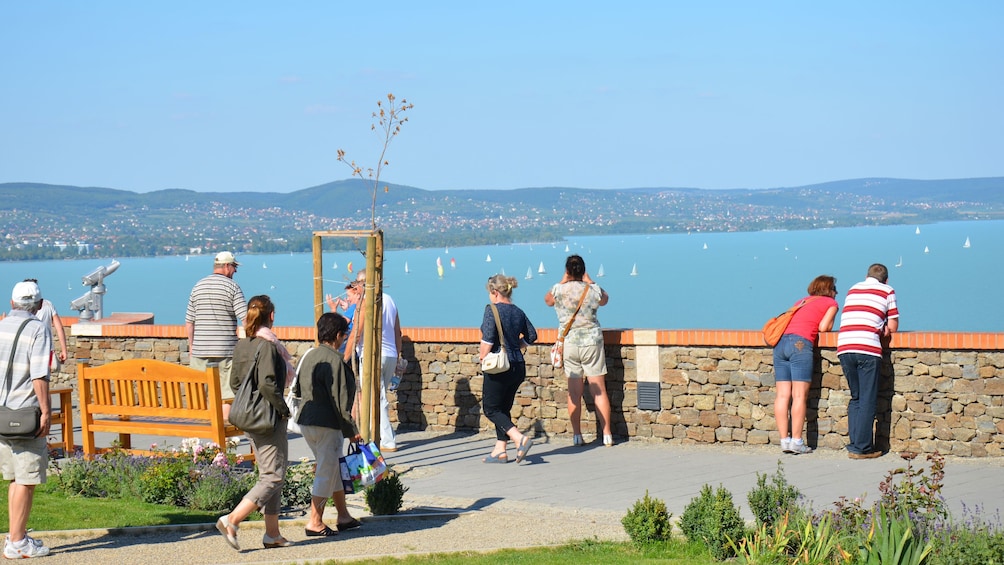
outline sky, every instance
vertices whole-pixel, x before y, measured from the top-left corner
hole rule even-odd
[[[0,2],[0,182],[33,182],[114,188],[142,192],[178,187],[198,191],[290,192],[350,177],[351,169],[336,159],[339,148],[364,168],[376,166],[383,146],[371,115],[389,92],[413,105],[387,151],[381,181],[427,189],[510,189],[532,187],[631,188],[642,187],[771,188],[867,177],[934,179],[1004,176],[1004,1],[858,1],[838,2],[654,1],[365,2],[153,1],[59,2]]]

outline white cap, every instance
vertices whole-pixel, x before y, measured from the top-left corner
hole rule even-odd
[[[12,293],[12,300],[16,302],[37,302],[41,300],[42,296],[39,287],[35,282],[23,281],[15,284]]]
[[[240,265],[236,260],[234,256],[230,251],[224,251],[219,253],[215,256],[214,265],[221,265],[232,264],[236,266]]]

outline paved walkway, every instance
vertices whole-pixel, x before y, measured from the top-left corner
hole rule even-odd
[[[664,501],[677,518],[704,484],[728,487],[745,516],[751,519],[745,494],[756,485],[756,473],[772,474],[782,460],[786,479],[798,487],[815,509],[824,509],[840,497],[878,499],[878,485],[888,471],[906,463],[894,453],[873,460],[851,461],[843,451],[824,450],[808,455],[782,455],[777,447],[674,446],[633,440],[610,448],[594,443],[577,449],[564,439],[537,438],[524,464],[486,465],[480,460],[491,448],[493,437],[464,433],[444,434],[412,432],[399,434],[399,451],[386,456],[396,467],[409,490],[405,501],[414,514],[425,512],[425,517],[382,519],[367,516],[359,507],[352,512],[363,518],[364,527],[331,540],[306,539],[302,533],[302,521],[284,520],[283,531],[297,546],[267,551],[260,547],[261,525],[247,524],[241,529],[241,544],[249,548],[239,554],[228,548],[210,524],[198,527],[152,528],[122,532],[93,531],[36,533],[54,550],[47,563],[201,563],[274,563],[416,553],[545,545],[583,538],[625,539],[618,520],[645,492]],[[1004,489],[999,488],[1004,472],[1004,459],[948,459],[944,494],[953,512],[961,516],[963,505],[982,505],[989,512],[1004,507]],[[291,459],[311,456],[302,438],[291,439]],[[361,496],[353,494],[349,502],[362,506]]]

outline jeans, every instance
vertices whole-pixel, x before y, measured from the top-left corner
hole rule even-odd
[[[848,433],[850,442],[847,448],[851,453],[864,454],[875,451],[873,429],[876,413],[879,378],[878,373],[880,358],[876,356],[858,353],[844,353],[839,356],[842,369],[849,386],[851,397],[848,406]]]
[[[390,404],[387,397],[387,393],[391,383],[391,379],[395,376],[397,358],[386,356],[382,358],[381,369],[380,394],[381,399],[380,406],[381,411],[380,416],[380,446],[393,449],[396,448],[396,437],[393,426],[390,420]]]
[[[794,334],[785,334],[774,348],[773,353],[773,358],[776,381],[788,381],[807,382],[811,383],[813,374],[813,367],[814,357],[813,344],[801,336]]]

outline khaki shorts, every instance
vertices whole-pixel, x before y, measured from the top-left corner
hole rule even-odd
[[[578,346],[566,342],[564,346],[564,369],[568,378],[597,377],[604,376],[607,372],[605,357],[605,350],[602,344],[598,345]]]
[[[38,437],[27,439],[0,439],[0,467],[5,481],[14,481],[20,485],[37,485],[46,483],[46,472],[48,461],[47,437]]]
[[[233,399],[235,395],[230,386],[230,379],[232,363],[232,358],[228,357],[217,357],[203,358],[190,356],[190,368],[202,371],[206,370],[208,363],[213,362],[217,363],[219,368],[219,375],[221,387],[221,398],[224,400]]]

